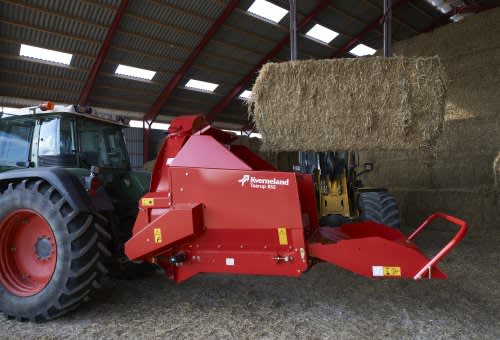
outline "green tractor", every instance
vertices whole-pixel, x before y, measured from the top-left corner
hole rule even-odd
[[[41,321],[55,318],[76,308],[90,297],[94,290],[100,286],[106,274],[133,275],[153,270],[148,265],[130,262],[123,253],[123,244],[129,237],[137,212],[137,202],[149,188],[150,173],[131,170],[122,130],[126,125],[122,122],[92,114],[91,110],[74,106],[54,106],[51,102],[20,110],[16,115],[3,115],[0,120],[0,310],[8,316],[22,320]]]

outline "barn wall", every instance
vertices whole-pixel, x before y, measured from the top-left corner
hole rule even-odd
[[[407,224],[414,226],[426,215],[438,209],[465,218],[471,225],[471,235],[499,234],[500,221],[497,214],[500,210],[498,188],[495,188],[495,174],[493,163],[500,150],[500,38],[500,7],[468,18],[461,22],[447,25],[430,33],[420,35],[394,45],[394,55],[425,56],[439,55],[446,69],[448,88],[444,130],[434,150],[423,152],[362,152],[362,160],[375,162],[377,168],[365,177],[365,183],[372,185],[380,185],[390,187],[399,196],[403,218]]]
[[[143,169],[144,160],[143,153],[143,128],[124,128],[123,131],[125,142],[129,155],[132,169]],[[151,130],[150,142],[151,142],[150,148],[153,152],[155,159],[157,154],[157,153],[161,147],[164,139],[166,135],[166,131],[156,130]]]

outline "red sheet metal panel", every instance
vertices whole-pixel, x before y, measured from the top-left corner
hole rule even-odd
[[[183,168],[172,168],[172,196],[174,204],[188,202],[202,202],[204,206],[204,224],[206,231],[184,247],[195,259],[188,264],[174,268],[174,276],[176,280],[181,281],[198,272],[220,272],[265,275],[282,275],[293,276],[300,275],[308,266],[305,249],[305,240],[296,174],[279,172]]]
[[[207,228],[228,229],[257,229],[283,226],[289,228],[302,228],[301,209],[295,173],[258,171],[186,168],[171,168],[172,191],[173,203],[201,202],[206,206],[205,213],[205,223]]]
[[[429,259],[423,254],[418,249],[413,243],[409,242],[403,234],[394,228],[368,221],[358,223],[346,224],[338,228],[323,227],[318,229],[320,236],[314,235],[308,246],[309,255],[369,278],[412,278],[428,263]],[[431,272],[432,278],[445,279],[446,275],[435,265]]]
[[[165,251],[173,246],[177,243],[200,234],[203,229],[203,210],[201,204],[191,204],[177,204],[168,209],[161,215],[153,220],[139,231],[135,232],[133,236],[125,245],[125,252],[131,260],[144,259],[148,258]]]
[[[221,144],[211,136],[199,135],[195,135],[190,138],[178,154],[176,155],[171,164],[172,167],[185,167],[208,168],[234,169],[247,170],[251,170],[250,166],[241,160],[228,150],[225,146]]]

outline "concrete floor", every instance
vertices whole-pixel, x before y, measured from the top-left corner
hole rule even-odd
[[[184,339],[226,339],[235,338],[292,339],[296,338],[317,339],[380,339],[385,338],[410,339],[500,339],[500,276],[498,238],[483,240],[468,238],[442,265],[442,269],[449,274],[449,280],[423,282],[401,281],[371,281],[326,264],[318,265],[300,278],[200,275],[178,286],[158,274],[150,278],[136,281],[111,281],[98,298],[91,301],[75,312],[58,320],[40,324],[22,323],[0,318],[0,338],[29,338],[33,337],[74,339],[91,338],[121,338],[142,339],[161,338]],[[422,241],[433,251],[437,245],[428,238]],[[450,235],[434,231],[429,236],[440,237]]]

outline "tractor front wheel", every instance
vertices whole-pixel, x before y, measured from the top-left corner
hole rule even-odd
[[[19,183],[11,183],[4,187],[0,197],[0,310],[10,317],[20,320],[41,321],[55,318],[77,308],[89,295],[94,289],[99,287],[105,273],[105,269],[102,263],[104,257],[110,255],[105,245],[111,236],[99,226],[96,219],[92,214],[74,209],[62,195],[52,186],[44,180],[25,180]]]

